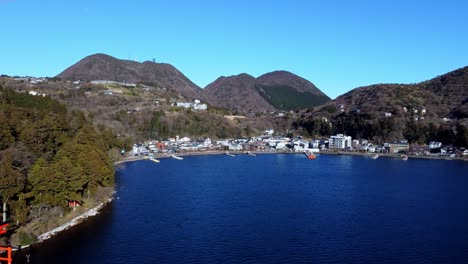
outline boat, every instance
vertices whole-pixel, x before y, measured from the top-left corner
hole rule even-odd
[[[255,156],[257,155],[249,151],[248,150],[246,154],[251,156]]]
[[[408,160],[408,156],[406,155],[404,155],[402,159],[403,160],[405,161]]]
[[[172,158],[179,160],[183,160],[183,158],[175,155],[171,155]]]
[[[374,154],[371,158],[374,159],[376,159],[380,156],[378,154]]]
[[[316,159],[316,157],[313,153],[312,151],[308,150],[304,150],[304,154],[306,155],[308,159],[312,159],[312,160]]]
[[[160,163],[160,161],[154,158],[150,158],[150,160],[156,163]]]
[[[234,154],[230,154],[227,150],[225,153],[224,151],[224,154],[231,157],[235,157],[235,155]]]

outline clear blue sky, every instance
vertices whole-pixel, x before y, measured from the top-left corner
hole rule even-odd
[[[224,1],[220,0],[186,1],[180,0],[124,1],[88,0],[72,1],[0,0],[0,74],[42,76],[54,76],[83,57],[96,53],[105,53],[118,58],[142,61],[155,59],[175,66],[199,86],[204,87],[218,77],[246,73],[256,76],[275,70],[288,70],[308,79],[332,98],[359,86],[380,83],[410,83],[422,81],[461,67],[468,65],[468,1],[395,0],[391,1],[361,0],[352,1],[346,0],[294,0],[286,1],[248,0]]]

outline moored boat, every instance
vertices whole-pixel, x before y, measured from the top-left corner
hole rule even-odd
[[[408,160],[408,156],[406,155],[404,155],[402,159],[403,160],[405,161]]]
[[[231,157],[235,157],[235,155],[234,154],[230,154],[227,150],[224,154]]]
[[[171,155],[172,158],[179,160],[183,160],[183,158],[175,155]]]
[[[160,161],[154,158],[150,158],[150,160],[156,163],[160,163]]]
[[[312,151],[308,150],[304,150],[304,154],[306,155],[308,159],[312,159],[312,160],[316,159],[316,157],[313,153]]]
[[[374,154],[371,158],[374,159],[376,159],[380,156],[378,154]]]

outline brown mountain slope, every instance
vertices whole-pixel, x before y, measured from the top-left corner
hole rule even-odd
[[[389,112],[395,114],[402,114],[405,106],[408,111],[413,111],[413,114],[420,114],[421,108],[426,108],[428,115],[439,119],[443,117],[458,118],[467,118],[468,114],[466,105],[468,101],[468,66],[448,73],[427,81],[415,84],[380,84],[356,88],[342,95],[331,101],[321,108],[315,109],[314,113],[322,113],[331,105],[340,107],[342,105],[345,112],[356,110],[367,113],[381,115],[385,112]],[[414,113],[413,109],[418,109],[420,113]]]
[[[256,88],[257,80],[253,77],[247,74],[239,74],[239,75],[219,78],[212,83],[205,87],[204,91],[210,99],[210,103],[215,106],[226,108],[232,110],[237,110],[242,112],[255,111],[253,112],[272,111],[276,109],[264,99],[258,92]]]
[[[449,116],[459,117],[463,116],[468,119],[468,67],[464,67],[448,73],[437,77],[431,80],[424,82],[419,85],[424,90],[430,91],[436,95],[440,97],[440,103],[446,108],[445,110],[450,112]]]
[[[273,72],[267,73],[257,78],[258,81],[263,85],[271,86],[282,85],[287,85],[295,89],[300,92],[308,92],[319,96],[328,97],[328,96],[318,89],[314,84],[309,81],[290,72],[284,71],[275,71]]]
[[[85,81],[106,80],[131,83],[144,82],[153,83],[162,88],[172,89],[188,99],[199,99],[206,100],[202,90],[174,67],[172,65],[163,63],[155,63],[147,61],[142,63],[126,60],[122,60],[103,54],[96,54],[84,58],[61,73],[57,77],[66,80],[78,80]]]
[[[256,78],[246,74],[228,77],[222,77],[206,87],[205,91],[211,99],[212,104],[219,106],[226,107],[232,110],[238,110],[243,112],[252,111],[257,112],[262,111],[285,110],[291,110],[298,109],[320,105],[331,99],[323,93],[310,82],[294,74],[284,71],[277,71],[268,73]]]

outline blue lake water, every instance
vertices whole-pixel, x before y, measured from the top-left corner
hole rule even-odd
[[[185,157],[183,161],[164,158],[159,164],[149,161],[140,161],[126,164],[117,170],[117,200],[105,208],[100,215],[45,242],[24,251],[17,258],[15,263],[26,263],[25,253],[30,255],[30,263],[425,263],[468,263],[468,163],[456,161],[379,158],[375,160],[365,157],[320,155],[313,162],[302,155],[259,155],[255,157],[244,155],[232,156],[207,156]]]

